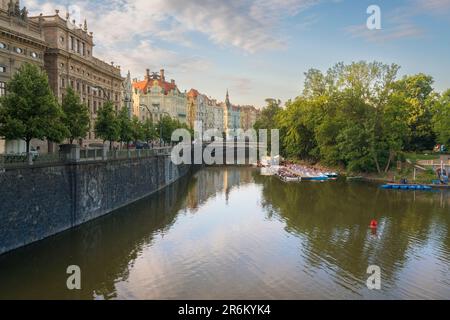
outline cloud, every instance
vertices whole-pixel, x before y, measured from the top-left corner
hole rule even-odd
[[[415,0],[415,7],[419,8],[419,9],[423,10],[437,14],[447,14],[450,10],[450,0],[425,0],[427,1],[421,0]]]
[[[411,23],[402,23],[385,29],[379,30],[369,30],[366,25],[355,25],[345,28],[345,31],[349,34],[354,38],[362,38],[368,41],[381,43],[401,39],[412,38],[416,38],[424,35],[424,31]]]
[[[416,38],[425,36],[426,31],[416,23],[415,19],[425,14],[430,15],[437,15],[448,14],[450,10],[450,0],[411,0],[408,5],[398,7],[386,13],[382,9],[382,30],[369,30],[364,23],[364,25],[355,25],[349,26],[344,29],[351,37],[358,38],[362,38],[368,41],[375,42],[383,42],[392,41],[400,39]]]
[[[189,46],[192,42],[187,39],[189,32],[196,32],[207,36],[209,40],[218,45],[236,47],[248,53],[252,53],[262,50],[280,49],[286,45],[279,31],[279,24],[284,17],[294,16],[307,9],[319,3],[319,0],[196,0],[189,1],[181,0],[114,0],[103,2],[82,0],[75,3],[80,9],[83,16],[89,18],[91,29],[99,35],[95,38],[104,45],[109,45],[119,42],[126,41],[131,38],[150,37]],[[36,0],[27,0],[27,5],[35,15],[40,12],[53,13],[57,3],[47,2]]]

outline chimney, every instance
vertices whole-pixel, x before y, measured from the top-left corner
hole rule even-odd
[[[160,72],[160,76],[162,81],[165,81],[165,73],[164,69],[161,69]]]
[[[148,80],[150,79],[150,69],[146,69],[146,74],[145,79]]]

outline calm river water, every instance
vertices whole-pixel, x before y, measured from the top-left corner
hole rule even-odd
[[[354,182],[304,183],[285,184],[273,177],[263,177],[253,168],[207,168],[178,182],[156,195],[75,229],[0,257],[0,298],[74,299],[406,299],[450,298],[450,194],[443,192],[382,191],[375,185]],[[66,270],[69,265],[77,265],[81,267],[82,290],[74,292],[66,289]],[[379,265],[382,271],[382,290],[370,291],[366,285],[368,265]],[[377,233],[372,233],[368,226],[373,217],[379,220],[380,226]]]

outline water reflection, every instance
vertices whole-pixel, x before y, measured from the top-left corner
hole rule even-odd
[[[0,257],[0,298],[69,299],[257,299],[404,298],[450,298],[450,222],[449,213],[450,197],[448,193],[385,191],[374,185],[341,182],[317,184],[309,183],[285,184],[275,178],[260,176],[256,170],[230,167],[205,169],[176,183],[158,194],[103,218],[39,243]],[[82,272],[82,291],[66,290],[66,267],[73,264],[80,265]],[[374,264],[382,268],[382,291],[370,291],[365,287],[367,267]],[[368,226],[372,219],[378,219],[379,227],[374,233]]]

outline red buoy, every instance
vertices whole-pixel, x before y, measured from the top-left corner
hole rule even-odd
[[[378,225],[378,223],[375,219],[371,221],[370,226],[371,229],[377,229]]]

